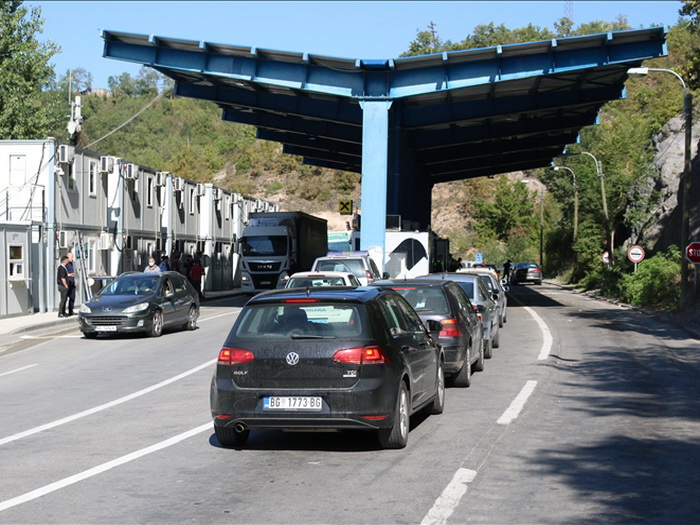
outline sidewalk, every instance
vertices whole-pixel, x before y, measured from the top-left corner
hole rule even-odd
[[[59,327],[62,329],[68,329],[77,325],[77,315],[65,318],[59,318],[56,310],[50,312],[36,313],[11,317],[0,318],[0,335],[19,334],[50,327]],[[237,288],[232,290],[212,291],[205,292],[206,296],[202,304],[205,306],[210,300],[239,295],[243,293]]]

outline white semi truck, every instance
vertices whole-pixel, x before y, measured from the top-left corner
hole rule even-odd
[[[254,293],[277,288],[283,288],[290,275],[296,272],[310,270],[315,258],[326,255],[328,250],[327,231],[327,220],[302,212],[263,212],[250,214],[249,221],[242,234],[239,246],[242,267],[241,274],[241,290],[246,293]]]

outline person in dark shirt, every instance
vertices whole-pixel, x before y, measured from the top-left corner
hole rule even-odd
[[[202,286],[202,280],[205,271],[201,264],[199,259],[195,259],[189,273],[189,279],[191,283],[199,295],[200,299],[204,298],[201,288]]]
[[[76,293],[75,273],[73,259],[74,261],[74,255],[71,251],[66,256],[68,260],[67,264],[65,265],[67,272],[68,294],[68,310],[67,315],[70,316],[75,315],[74,309]]]
[[[57,285],[60,296],[60,299],[58,313],[58,317],[68,317],[65,308],[69,293],[68,272],[66,265],[68,264],[69,260],[68,256],[62,256],[60,260],[60,264],[57,270]]]

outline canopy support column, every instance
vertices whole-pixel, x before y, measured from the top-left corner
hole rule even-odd
[[[360,249],[369,251],[381,271],[384,272],[385,246],[385,236],[387,205],[387,191],[389,144],[389,110],[392,104],[392,100],[361,100],[360,104],[363,111],[362,140],[361,219],[361,232]]]

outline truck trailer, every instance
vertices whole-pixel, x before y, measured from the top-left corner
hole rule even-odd
[[[245,228],[240,239],[241,271],[241,290],[246,293],[254,293],[277,288],[283,288],[290,275],[297,272],[310,270],[315,259],[326,254],[328,250],[327,229],[327,220],[301,212],[261,212],[249,214],[249,223]]]

